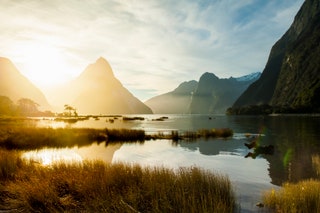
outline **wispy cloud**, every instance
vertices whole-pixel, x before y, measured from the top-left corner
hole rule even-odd
[[[197,79],[205,72],[212,72],[221,77],[238,76],[262,70],[265,65],[271,46],[287,29],[293,21],[294,16],[302,4],[304,0],[247,0],[239,1],[235,0],[213,1],[205,0],[193,1],[147,0],[143,1],[129,0],[89,0],[83,1],[69,0],[41,1],[35,0],[31,1],[3,0],[0,6],[1,11],[0,16],[2,23],[0,27],[0,54],[12,59],[27,76],[36,70],[27,69],[25,52],[18,50],[25,45],[39,43],[56,49],[64,59],[66,69],[61,73],[56,70],[56,75],[71,77],[78,75],[88,64],[94,62],[98,57],[103,56],[109,61],[114,70],[115,74],[128,89],[134,91],[142,99],[174,89],[182,81]]]

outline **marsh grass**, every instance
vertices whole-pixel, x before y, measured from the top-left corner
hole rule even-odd
[[[101,141],[100,138],[103,132],[102,130],[90,129],[79,129],[59,128],[55,129],[51,128],[44,128],[22,127],[13,127],[9,128],[0,128],[0,147],[12,150],[16,149],[19,150],[28,150],[41,148],[46,147],[69,147],[77,145],[79,146],[86,145],[90,144],[95,141]]]
[[[137,165],[119,164],[109,164],[99,161],[88,161],[81,163],[68,164],[61,162],[48,167],[40,166],[29,162],[16,167],[14,171],[15,178],[7,180],[0,190],[11,195],[4,199],[0,200],[0,207],[5,205],[9,209],[19,209],[24,212],[136,212],[232,212],[235,205],[235,200],[231,185],[229,180],[226,176],[213,174],[195,167],[189,168],[182,168],[176,171],[160,167],[142,167]],[[1,183],[6,180],[0,178]],[[7,152],[12,155],[12,150]]]
[[[146,135],[144,130],[125,129],[107,129],[105,130],[108,141],[114,141],[118,142],[125,141],[138,141],[142,142],[146,140]]]
[[[318,178],[320,178],[320,155],[313,155],[312,158],[312,165],[315,172]]]
[[[220,137],[227,138],[233,135],[232,129],[221,129],[201,130],[194,132],[189,131],[185,132],[172,131],[172,132],[168,134],[160,133],[151,135],[147,135],[144,130],[126,129],[101,129],[79,128],[46,128],[24,127],[2,127],[0,130],[0,147],[11,150],[27,150],[38,149],[46,147],[55,147],[57,148],[62,147],[83,146],[88,145],[94,142],[100,142],[105,141],[109,143],[114,142],[126,143],[131,142],[138,142],[142,143],[147,140],[156,139],[168,139],[177,142],[180,140],[186,140],[193,141],[199,139],[197,138],[205,137],[206,139]]]
[[[278,191],[272,190],[266,193],[263,197],[264,202],[267,207],[277,212],[320,212],[320,180],[306,180],[298,183],[288,183],[284,184],[282,188]]]
[[[1,149],[0,150],[0,180],[7,180],[12,179],[14,178],[17,171],[23,166],[24,162],[20,157],[20,154],[16,151],[8,152],[7,150]]]

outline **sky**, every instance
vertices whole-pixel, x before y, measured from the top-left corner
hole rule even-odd
[[[184,81],[198,80],[203,73],[210,72],[221,78],[237,77],[255,72],[262,72],[267,60],[272,45],[285,33],[292,23],[295,15],[304,1],[300,0],[183,0],[176,1],[168,0],[53,0],[0,0],[0,56],[9,58],[23,75],[44,91],[55,85],[67,82],[76,77],[90,64],[95,62],[100,56],[109,61],[115,75],[129,91],[142,101],[157,95],[171,91]]]

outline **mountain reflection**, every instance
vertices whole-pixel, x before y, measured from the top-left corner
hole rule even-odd
[[[276,117],[242,117],[232,118],[228,121],[224,120],[222,124],[226,123],[238,132],[244,132],[249,130],[258,133],[263,125],[265,137],[260,137],[258,150],[251,149],[245,146],[246,142],[248,145],[248,138],[240,138],[234,137],[233,139],[225,140],[218,139],[209,141],[199,140],[193,143],[185,142],[179,142],[180,146],[192,151],[198,150],[202,155],[218,155],[222,153],[227,153],[250,157],[248,160],[255,158],[265,158],[269,163],[269,174],[272,180],[271,183],[279,186],[288,181],[295,182],[306,179],[319,177],[319,167],[317,163],[319,158],[320,149],[318,128],[320,124],[320,117],[314,117],[292,116]],[[206,120],[198,121],[195,125],[205,125],[200,122],[206,122],[206,124],[211,121]],[[239,125],[246,124],[243,126]]]

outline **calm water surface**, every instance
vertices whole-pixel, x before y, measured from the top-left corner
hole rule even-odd
[[[312,159],[320,154],[320,116],[220,116],[198,115],[167,115],[169,119],[162,121],[151,121],[164,115],[137,115],[146,119],[142,121],[123,121],[117,118],[113,123],[105,121],[110,118],[100,118],[100,120],[92,120],[82,121],[72,124],[66,124],[62,122],[54,122],[50,120],[41,120],[35,123],[39,126],[64,127],[119,128],[126,128],[143,129],[148,133],[161,131],[168,132],[175,130],[181,131],[227,127],[233,129],[234,137],[229,139],[198,140],[194,142],[180,141],[176,143],[166,140],[149,141],[142,144],[119,144],[107,146],[103,143],[80,148],[76,147],[67,149],[48,149],[33,151],[25,153],[26,158],[36,158],[41,160],[43,164],[49,164],[57,160],[76,161],[99,159],[113,163],[118,162],[137,163],[144,166],[163,166],[175,169],[182,167],[193,166],[201,167],[205,169],[227,175],[233,183],[241,208],[241,212],[252,212],[261,211],[254,205],[261,200],[261,196],[264,191],[273,188],[277,188],[287,181],[297,181],[310,178],[319,178],[318,174]],[[244,144],[252,141],[257,141],[260,146],[274,146],[274,154],[259,154],[255,158],[245,157],[250,152],[255,153],[247,148]]]

